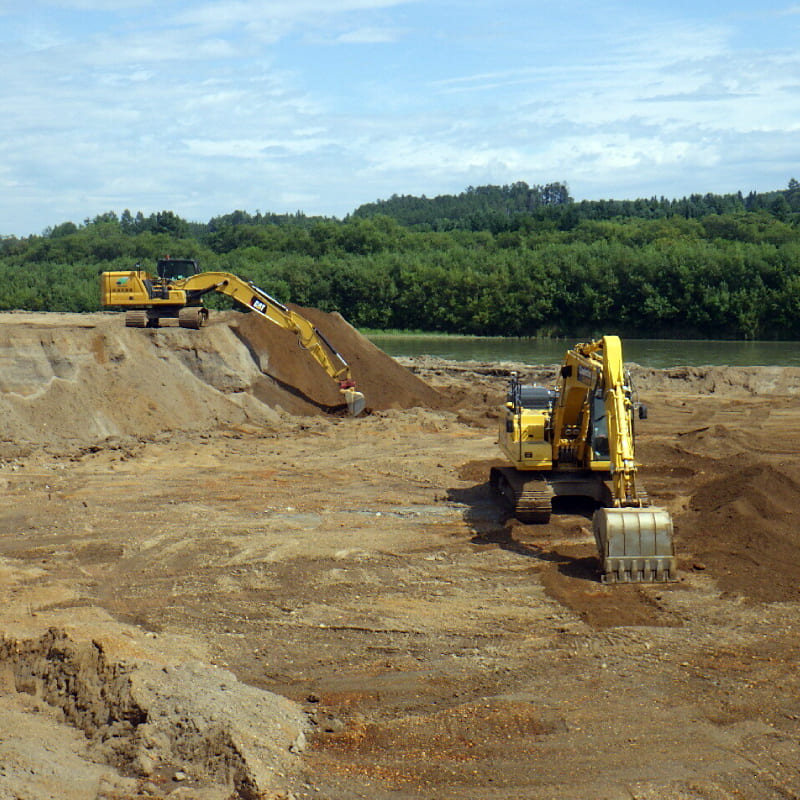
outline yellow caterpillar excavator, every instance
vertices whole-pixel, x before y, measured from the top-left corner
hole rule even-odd
[[[677,565],[672,537],[673,523],[667,510],[653,507],[638,480],[634,451],[633,403],[631,383],[623,364],[621,342],[618,336],[605,336],[598,340],[579,344],[567,352],[554,388],[522,384],[513,373],[499,435],[499,445],[513,466],[491,468],[490,484],[513,506],[516,517],[524,522],[548,523],[554,496],[585,496],[600,504],[593,517],[593,531],[600,555],[603,583],[671,581],[676,579]],[[646,408],[639,406],[640,417],[646,418]]]
[[[122,308],[126,310],[125,322],[128,327],[159,327],[161,319],[177,319],[180,327],[198,329],[206,323],[209,311],[203,306],[203,297],[212,292],[224,294],[282,328],[296,333],[301,347],[306,350],[338,385],[345,399],[349,413],[356,417],[364,410],[366,402],[363,394],[356,390],[348,363],[325,336],[306,318],[282,304],[251,282],[226,272],[200,272],[197,260],[166,258],[158,260],[156,274],[152,275],[138,266],[132,270],[103,272],[101,276],[101,302],[104,307]]]

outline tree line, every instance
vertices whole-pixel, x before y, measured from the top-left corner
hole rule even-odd
[[[91,312],[99,308],[99,275],[103,270],[130,269],[137,263],[153,272],[156,260],[165,255],[198,258],[202,269],[232,272],[253,281],[281,301],[339,312],[357,327],[508,336],[580,336],[611,332],[640,337],[800,339],[800,186],[793,178],[786,189],[763,194],[695,195],[679,200],[573,201],[564,184],[471,187],[459,195],[430,198],[397,197],[360,207],[345,219],[235,212],[198,224],[167,211],[149,215],[107,212],[81,224],[65,222],[32,237],[0,239],[0,309]]]

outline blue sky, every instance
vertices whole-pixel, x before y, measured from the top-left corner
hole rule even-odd
[[[213,2],[64,0],[0,1],[0,235],[29,235],[66,221],[80,222],[107,211],[170,211],[197,222],[238,209],[343,217],[361,204],[397,194],[436,195],[485,184],[566,182],[576,200],[779,190],[800,173],[800,1],[704,2],[473,0],[217,0]]]

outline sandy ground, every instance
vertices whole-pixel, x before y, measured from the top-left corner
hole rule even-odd
[[[111,798],[503,798],[783,798],[800,796],[800,681],[798,661],[800,446],[800,370],[771,368],[632,370],[650,417],[638,425],[638,453],[648,494],[672,512],[681,571],[677,584],[607,587],[598,583],[589,509],[565,504],[547,526],[521,526],[494,502],[487,485],[489,466],[500,461],[494,431],[511,364],[456,365],[424,359],[393,362],[333,315],[314,320],[348,357],[371,411],[351,420],[335,409],[338,395],[288,340],[261,328],[252,317],[226,313],[201,331],[124,329],[121,316],[0,314],[0,593],[0,800]]]

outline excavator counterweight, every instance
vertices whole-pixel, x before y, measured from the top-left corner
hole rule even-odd
[[[513,374],[501,423],[499,443],[511,466],[492,468],[491,485],[512,506],[519,521],[548,523],[554,496],[577,496],[589,498],[599,506],[593,517],[593,531],[599,553],[602,579],[605,583],[675,581],[678,563],[674,552],[672,519],[665,509],[652,506],[638,479],[634,448],[634,403],[630,377],[623,365],[621,342],[617,336],[606,336],[595,341],[579,344],[567,352],[554,388],[525,385]]]

